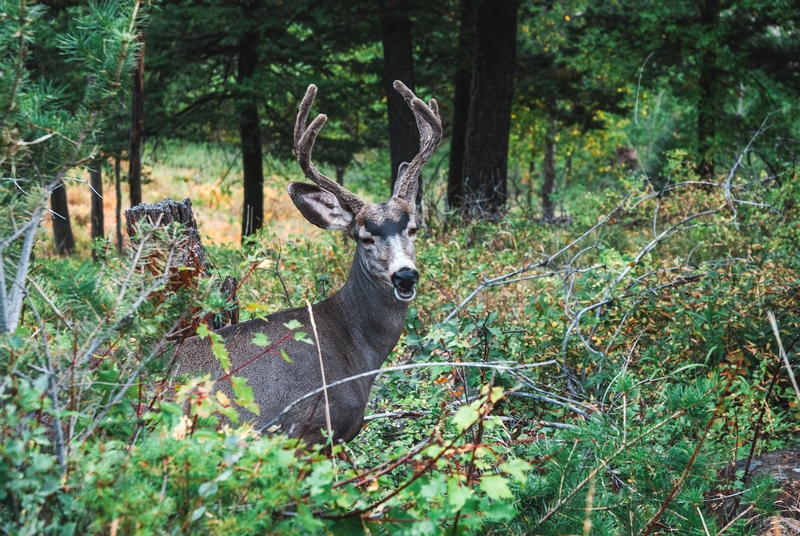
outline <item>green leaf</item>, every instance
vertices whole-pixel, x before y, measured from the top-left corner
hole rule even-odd
[[[486,508],[482,510],[483,515],[490,521],[498,522],[511,519],[515,516],[517,512],[513,505],[502,501],[498,501],[491,504]]]
[[[486,474],[481,478],[480,485],[480,489],[486,493],[491,498],[496,500],[513,498],[513,494],[510,489],[506,480],[502,475],[494,474]]]
[[[198,337],[203,338],[207,337],[209,335],[210,331],[207,324],[203,323],[201,323],[197,328],[196,333]]]
[[[294,339],[298,341],[306,343],[313,346],[315,344],[311,340],[307,338],[307,334],[304,332],[299,331],[294,333]]]
[[[178,404],[170,402],[161,402],[160,407],[161,411],[169,413],[176,415],[180,415],[184,414],[184,408]]]
[[[474,492],[471,488],[461,485],[458,476],[452,476],[448,478],[447,486],[448,490],[448,502],[452,511],[456,512],[462,509],[469,498],[473,496]]]
[[[429,482],[423,485],[420,490],[420,496],[427,501],[431,502],[442,496],[446,488],[445,480],[443,474],[438,474],[429,481]]]
[[[236,404],[257,415],[260,413],[260,409],[254,400],[253,392],[251,387],[247,385],[247,378],[234,376],[230,378],[235,398]]]
[[[206,510],[206,506],[202,506],[194,510],[190,519],[191,523],[197,520],[204,514]]]
[[[465,405],[460,408],[452,418],[452,422],[460,433],[474,424],[478,420],[480,415],[476,408],[475,408],[470,405]]]
[[[512,476],[518,481],[523,482],[527,480],[527,474],[532,468],[531,464],[530,464],[524,460],[517,458],[513,458],[499,465],[500,470]]]
[[[315,465],[310,475],[306,478],[306,482],[310,487],[310,492],[312,496],[317,496],[330,493],[330,488],[334,478],[334,473],[332,465],[329,463],[321,462]]]
[[[285,349],[281,349],[280,352],[280,353],[282,357],[287,363],[291,363],[292,361],[289,356]]]
[[[251,342],[254,345],[261,347],[265,347],[269,346],[269,339],[266,334],[262,333],[257,333],[253,338]]]
[[[233,468],[228,468],[219,475],[215,480],[215,481],[220,482],[227,480],[233,473],[234,472]]]
[[[286,328],[290,330],[294,330],[299,328],[303,326],[298,320],[294,319],[284,324],[283,324]]]
[[[309,506],[301,502],[297,502],[297,519],[308,532],[314,534],[324,527],[323,522],[317,519],[313,514]]]
[[[37,453],[33,453],[31,457],[31,468],[36,472],[45,472],[51,469],[54,465],[53,457]]]
[[[219,361],[224,371],[227,373],[230,368],[230,361],[228,353],[221,336],[215,333],[211,333],[212,341],[212,352]]]
[[[200,497],[206,497],[213,494],[217,492],[218,486],[215,481],[210,481],[212,482],[207,482],[200,485],[198,489],[198,493]]]

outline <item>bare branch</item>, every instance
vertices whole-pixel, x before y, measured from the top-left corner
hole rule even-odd
[[[377,376],[389,372],[435,367],[456,368],[481,368],[495,370],[501,372],[521,370],[558,364],[556,360],[551,360],[543,362],[519,365],[514,366],[500,362],[490,363],[457,362],[447,363],[419,363],[383,368],[366,372],[345,378],[328,384],[326,388],[331,388],[345,383],[372,376]],[[279,422],[282,417],[298,404],[323,392],[323,388],[321,387],[307,393],[290,404],[285,407],[279,414],[261,428],[262,433],[269,428]]]

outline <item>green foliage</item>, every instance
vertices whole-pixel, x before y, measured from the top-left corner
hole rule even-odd
[[[170,333],[189,309],[216,313],[227,306],[210,279],[191,290],[169,291],[162,264],[181,244],[181,228],[141,229],[139,254],[101,251],[100,264],[37,255],[28,272],[36,228],[30,215],[44,214],[42,186],[94,153],[103,108],[135,55],[133,5],[108,2],[62,11],[74,24],[62,37],[48,35],[74,61],[77,83],[63,87],[40,82],[26,59],[47,19],[43,7],[0,0],[0,142],[0,245],[4,311],[0,347],[0,527],[18,534],[236,534],[241,533],[354,534],[573,533],[623,534],[642,532],[656,520],[678,534],[717,533],[725,523],[707,507],[715,490],[734,489],[741,505],[760,515],[772,514],[776,483],[766,479],[720,481],[718,470],[737,457],[792,445],[800,429],[800,405],[786,377],[765,313],[775,311],[785,348],[798,336],[798,186],[786,146],[769,153],[763,134],[732,171],[699,185],[694,141],[674,136],[696,121],[696,72],[684,73],[657,55],[658,76],[635,88],[630,73],[639,73],[644,58],[632,54],[613,64],[600,57],[621,38],[610,24],[626,5],[609,5],[593,20],[580,4],[526,5],[526,54],[544,54],[552,86],[567,91],[559,108],[561,171],[572,173],[557,198],[573,218],[565,228],[535,225],[532,161],[543,138],[541,96],[527,94],[518,102],[515,134],[519,202],[496,224],[439,219],[431,210],[417,242],[421,290],[406,319],[406,332],[375,385],[363,430],[352,443],[325,451],[240,423],[236,405],[259,413],[247,381],[231,375],[232,400],[208,376],[175,381]],[[298,88],[315,78],[333,122],[328,142],[333,166],[379,141],[382,104],[367,95],[379,94],[374,24],[357,44],[342,36],[371,22],[337,2],[306,13],[279,35],[282,20],[305,6],[270,2],[258,8],[281,10],[245,22],[271,38],[258,45],[277,59],[250,87],[243,87],[226,72],[237,36],[208,41],[205,69],[195,70],[182,48],[173,56],[155,54],[152,65],[159,108],[186,118],[173,131],[188,137],[221,137],[229,149],[231,100],[237,91],[263,91],[261,106],[270,110],[268,147],[279,147]],[[329,297],[345,281],[354,245],[335,236],[279,242],[265,230],[243,245],[209,247],[219,275],[237,275],[242,321]],[[225,25],[244,29],[239,6],[159,5],[154,42],[194,19],[204,40]],[[427,32],[418,51],[439,50],[423,63],[421,77],[430,88],[440,84],[454,18],[422,13],[417,21]],[[347,176],[369,196],[385,192],[386,151],[370,150],[355,155],[360,168]],[[648,169],[660,168],[662,190],[609,164],[614,148],[638,140]],[[173,167],[190,167],[198,147],[162,141],[157,154]],[[205,148],[219,160],[207,174],[222,178],[237,166],[232,152]],[[197,335],[209,338],[224,371],[232,368],[220,336],[200,322]],[[754,130],[732,126],[717,142],[732,152]],[[638,31],[659,39],[659,17],[640,9]],[[288,163],[269,155],[265,163],[284,182],[293,171]],[[309,327],[289,322],[286,335],[313,345]],[[252,343],[291,360],[279,341],[256,336]],[[638,105],[640,116],[632,120],[610,113],[609,107]],[[557,79],[566,57],[579,76]],[[742,517],[727,530],[745,534],[753,529]],[[793,131],[785,116],[774,118],[782,134]],[[688,6],[658,7],[668,19]],[[778,5],[768,14],[782,24],[788,21]],[[352,30],[331,35],[323,30],[337,24]],[[17,324],[7,322],[17,296]],[[745,116],[764,118],[761,103]],[[797,350],[789,348],[790,365],[797,369]],[[744,17],[739,5],[726,24]],[[698,32],[689,24],[669,32]],[[441,169],[424,177],[435,185]],[[687,57],[699,58],[699,42]]]
[[[0,39],[0,107],[3,111],[0,121],[4,133],[0,143],[2,176],[43,186],[63,175],[95,151],[98,133],[109,110],[105,105],[120,91],[122,75],[131,69],[138,47],[135,41],[136,22],[141,19],[137,2],[92,2],[74,13],[69,30],[58,37],[57,46],[62,59],[74,63],[73,72],[82,81],[80,94],[72,99],[69,108],[64,107],[68,97],[65,87],[54,85],[51,81],[33,76],[30,66],[30,54],[38,33],[47,31],[48,21],[42,19],[46,9],[41,4],[4,0],[0,5],[3,21]]]
[[[418,243],[423,287],[407,318],[407,334],[389,361],[412,367],[385,373],[375,386],[364,431],[333,458],[281,436],[260,436],[238,420],[235,404],[258,411],[246,382],[233,376],[233,401],[216,391],[208,376],[172,385],[165,334],[190,305],[210,312],[224,306],[210,282],[195,291],[164,295],[161,271],[145,270],[147,259],[180,245],[179,230],[147,231],[139,260],[106,256],[102,266],[57,258],[40,263],[21,328],[2,342],[3,385],[0,394],[2,496],[0,518],[6,527],[40,533],[143,533],[362,532],[408,533],[580,533],[589,521],[593,531],[609,534],[642,531],[676,488],[675,496],[659,521],[687,534],[721,526],[705,506],[723,464],[749,451],[760,411],[766,414],[758,445],[771,449],[786,446],[800,426],[794,396],[780,372],[773,338],[762,311],[776,310],[786,342],[800,327],[788,311],[798,259],[769,214],[742,205],[738,233],[728,225],[724,212],[710,217],[702,233],[691,227],[670,236],[645,256],[640,253],[652,240],[651,210],[660,202],[658,229],[663,230],[717,202],[721,195],[685,187],[662,199],[639,192],[609,219],[601,219],[621,201],[616,195],[592,197],[573,228],[551,229],[530,225],[527,212],[512,213],[497,226],[479,222],[463,228],[434,226]],[[286,243],[278,253],[264,232],[242,249],[211,248],[221,274],[243,272],[241,313],[254,317],[267,313],[262,304],[323,298],[342,283],[351,249],[336,238]],[[480,281],[532,263],[530,244],[555,253],[583,235],[591,248],[580,242],[568,248],[571,265],[582,270],[564,279],[561,259],[517,275],[518,282],[489,286],[459,308],[434,293],[465,297]],[[625,269],[633,274],[598,316],[584,315],[574,327],[562,304],[565,294],[572,312],[597,301]],[[745,487],[742,504],[770,513],[773,483],[758,481]],[[332,269],[323,290],[312,284],[322,265]],[[759,193],[779,201],[790,194],[785,186]],[[281,342],[257,339],[256,344],[279,352]],[[287,324],[287,333],[299,338],[303,326]],[[62,439],[53,434],[53,422],[61,423]],[[198,335],[214,338],[215,334],[201,325]],[[767,390],[776,373],[778,388]]]

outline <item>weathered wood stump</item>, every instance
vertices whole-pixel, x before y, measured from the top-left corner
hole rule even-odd
[[[197,228],[197,224],[193,214],[191,200],[187,198],[179,202],[169,199],[153,204],[139,204],[125,211],[126,229],[133,246],[138,248],[141,242],[138,236],[142,222],[147,222],[152,229],[167,228],[176,222],[182,225],[182,235],[173,246],[173,256],[167,268],[168,248],[149,248],[143,257],[144,266],[154,274],[161,274],[166,269],[170,270],[166,291],[153,299],[164,300],[167,295],[184,288],[197,288],[199,280],[212,277],[207,265],[205,251]],[[226,310],[209,318],[214,329],[239,322],[238,300],[236,294],[238,283],[236,278],[227,275],[220,285],[220,291],[233,306]],[[208,312],[194,310],[188,312],[180,326],[168,338],[177,339],[193,335],[198,325],[209,316]]]
[[[766,536],[800,536],[800,447],[785,450],[768,452],[752,458],[749,465],[749,471],[744,483],[747,487],[756,475],[767,474],[773,477],[780,489],[775,504],[779,514],[766,519],[761,519],[757,526],[758,534]],[[728,465],[720,473],[720,490],[713,495],[712,510],[723,525],[740,515],[745,518],[753,518],[756,512],[747,512],[739,501],[739,495],[726,485],[738,477],[737,472],[744,471],[748,460],[742,459]]]

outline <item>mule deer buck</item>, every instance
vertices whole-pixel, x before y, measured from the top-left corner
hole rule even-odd
[[[402,94],[415,116],[421,139],[421,149],[411,162],[400,166],[393,194],[388,201],[375,204],[366,202],[319,172],[310,158],[316,137],[327,120],[326,115],[319,114],[306,129],[307,117],[317,92],[315,85],[309,86],[298,113],[294,133],[294,151],[303,174],[315,184],[293,182],[288,187],[289,195],[300,212],[311,223],[324,229],[341,231],[355,240],[357,245],[349,276],[343,287],[329,298],[312,306],[322,357],[326,384],[379,369],[399,339],[403,327],[409,301],[415,297],[418,274],[415,265],[415,202],[420,172],[441,141],[442,129],[436,101],[431,99],[428,106],[398,80],[393,87]],[[233,370],[243,366],[236,374],[247,378],[260,409],[255,425],[258,430],[280,415],[281,430],[310,443],[325,442],[326,405],[321,393],[302,401],[281,416],[283,410],[305,395],[324,386],[317,347],[289,339],[284,346],[291,360],[287,362],[280,355],[269,353],[254,360],[264,349],[251,343],[257,334],[266,334],[271,343],[286,335],[285,323],[296,320],[306,327],[312,340],[311,320],[307,307],[277,311],[265,320],[253,320],[223,328],[217,332],[225,339]],[[374,376],[370,375],[326,389],[333,441],[349,441],[360,432]],[[194,337],[186,340],[178,350],[178,373],[210,372],[217,380],[224,375],[207,339]],[[216,387],[229,392],[230,382],[219,381]],[[253,419],[254,415],[240,408],[239,413],[243,419]]]

